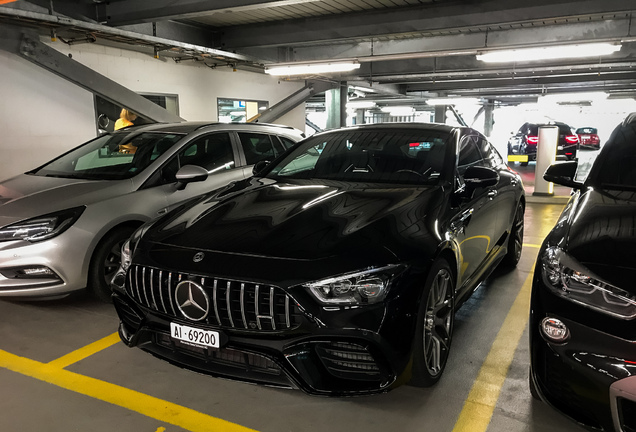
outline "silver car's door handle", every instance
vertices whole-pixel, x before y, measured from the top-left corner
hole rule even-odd
[[[163,208],[156,212],[160,216],[165,214],[169,211],[168,210],[167,208]]]

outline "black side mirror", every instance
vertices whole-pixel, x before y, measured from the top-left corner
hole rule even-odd
[[[499,182],[500,177],[498,172],[492,168],[480,166],[472,166],[467,168],[463,176],[467,189],[472,190],[479,188],[494,186]]]
[[[188,183],[205,181],[208,176],[208,171],[202,167],[194,165],[184,165],[176,174],[177,186],[177,190],[184,190]]]
[[[584,184],[575,180],[578,163],[575,161],[567,161],[565,162],[550,165],[542,177],[547,181],[552,182],[560,185],[577,189],[582,189]]]
[[[257,174],[265,169],[270,162],[269,160],[260,160],[262,161],[258,161],[253,167],[253,169],[252,171],[253,175],[257,175]]]

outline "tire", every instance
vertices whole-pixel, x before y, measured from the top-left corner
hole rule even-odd
[[[530,370],[528,375],[529,379],[529,389],[531,394],[533,398],[537,400],[541,400],[541,398],[534,382],[532,378],[532,373]]]
[[[453,274],[447,261],[441,259],[434,262],[428,275],[418,313],[414,344],[412,377],[409,384],[419,387],[429,387],[438,382],[444,371],[450,350],[454,320],[454,281]]]
[[[103,302],[111,302],[111,298],[112,292],[110,286],[110,281],[120,266],[121,260],[121,247],[126,240],[133,234],[135,228],[127,227],[119,227],[109,232],[100,242],[96,248],[91,259],[88,278],[88,290],[92,296]]]
[[[513,220],[507,244],[507,252],[502,262],[506,267],[516,267],[520,259],[523,245],[524,223],[524,205],[519,201]]]

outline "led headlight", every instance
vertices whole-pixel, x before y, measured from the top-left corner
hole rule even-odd
[[[33,242],[45,240],[51,238],[60,234],[70,227],[80,216],[86,207],[81,206],[29,219],[0,228],[0,241],[24,240]]]
[[[319,281],[306,284],[305,285],[320,302],[327,304],[370,304],[380,302],[386,297],[391,279],[400,269],[400,265],[391,265],[383,267],[374,268],[325,279]]]
[[[614,286],[601,280],[588,269],[558,247],[550,247],[545,250],[541,258],[543,282],[555,293],[566,299],[592,309],[623,319],[631,319],[636,317],[636,296],[620,288]]]

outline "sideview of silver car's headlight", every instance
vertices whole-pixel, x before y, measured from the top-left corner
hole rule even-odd
[[[632,319],[636,317],[636,295],[603,281],[583,265],[570,256],[558,247],[550,247],[545,250],[541,258],[542,274],[543,282],[556,294],[575,303],[621,319]]]
[[[383,266],[385,267],[367,269],[362,271],[346,274],[339,276],[325,279],[303,285],[310,290],[315,297],[322,303],[327,304],[345,305],[354,304],[372,304],[381,301],[386,297],[391,279],[398,273],[402,266],[398,265]]]
[[[81,206],[37,217],[22,221],[0,228],[0,241],[26,240],[32,242],[40,241],[52,238],[62,233],[75,223],[86,208]]]

